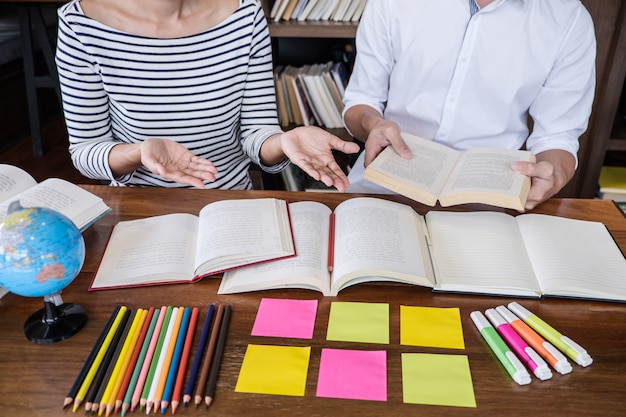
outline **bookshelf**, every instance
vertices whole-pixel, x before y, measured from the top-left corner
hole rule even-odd
[[[593,198],[596,192],[601,168],[603,164],[620,165],[626,166],[626,91],[623,86],[626,75],[626,3],[622,0],[581,0],[593,18],[596,32],[597,48],[596,69],[597,77],[596,94],[587,132],[580,138],[579,167],[574,177],[559,195],[561,196],[588,198]]]
[[[346,45],[353,49],[358,22],[349,22],[326,20],[307,20],[303,21],[291,20],[281,20],[277,22],[269,18],[271,10],[275,0],[260,0],[268,20],[268,26],[272,42],[274,65],[293,65],[298,66],[323,62],[337,59],[337,55],[342,53],[341,49]],[[345,128],[328,129],[324,129],[346,141],[353,140]],[[349,163],[349,157],[337,152],[335,156],[341,167],[346,171]],[[311,188],[319,188],[324,189],[324,184],[314,183],[310,180],[304,187]],[[269,184],[269,188],[290,188],[286,180],[281,184]],[[287,129],[297,127],[294,125],[289,125]],[[299,175],[300,181],[304,175]],[[282,175],[291,175],[286,172]]]

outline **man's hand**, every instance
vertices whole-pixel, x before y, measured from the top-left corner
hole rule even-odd
[[[530,210],[556,194],[567,184],[574,174],[575,168],[575,159],[571,153],[561,150],[550,150],[537,154],[537,163],[523,162],[519,161],[512,164],[512,168],[515,172],[531,177],[531,186],[527,201],[525,205],[525,210]]]

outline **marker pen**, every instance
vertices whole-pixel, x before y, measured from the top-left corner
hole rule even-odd
[[[552,373],[546,362],[524,341],[506,321],[495,309],[492,308],[485,311],[485,314],[497,331],[517,356],[534,374],[538,379],[545,380],[552,378]]]
[[[560,374],[566,374],[572,372],[572,366],[564,355],[550,343],[546,341],[540,336],[518,317],[504,306],[497,306],[496,310],[511,326],[520,336]]]
[[[473,311],[470,316],[486,342],[512,378],[518,385],[525,385],[531,383],[531,378],[526,369],[515,355],[497,333],[482,313],[478,311]]]
[[[516,302],[509,303],[507,307],[538,333],[578,364],[585,367],[591,364],[593,360],[586,350],[568,337],[563,335],[551,326]]]

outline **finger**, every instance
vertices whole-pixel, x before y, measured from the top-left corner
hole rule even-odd
[[[357,143],[336,138],[334,138],[331,141],[330,146],[334,149],[339,151],[345,154],[352,154],[356,153],[361,149]]]

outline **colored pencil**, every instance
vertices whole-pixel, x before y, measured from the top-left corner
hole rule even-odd
[[[124,343],[130,331],[132,324],[137,313],[137,310],[129,310],[130,313],[123,330],[118,340],[116,340],[114,345],[111,346],[115,348],[110,361],[109,361],[107,370],[92,404],[92,413],[96,412],[101,416],[106,409],[106,405],[103,401],[111,383],[115,369],[120,357]]]
[[[130,406],[132,395],[136,386],[144,359],[150,343],[152,333],[158,319],[158,310],[153,307],[150,307],[147,313],[135,351],[129,368],[130,373],[130,377],[127,384],[121,406],[121,413],[124,417]]]
[[[87,400],[85,404],[85,410],[91,410],[91,400],[97,391],[99,387],[101,380],[106,372],[110,358],[114,352],[114,347],[118,340],[127,320],[129,312],[125,306],[122,306],[119,311],[109,333],[98,354],[91,369],[85,379],[81,388],[75,398],[73,412],[75,412],[81,404],[83,400]]]
[[[187,307],[181,308],[183,312],[179,329],[177,333],[171,360],[167,374],[166,380],[161,398],[161,412],[164,413],[168,406],[171,399],[175,380],[177,376],[177,372],[180,362],[183,346],[184,344],[190,317],[191,309]]]
[[[143,338],[147,329],[147,322],[148,310],[140,309],[141,313],[137,321],[136,327],[133,333],[133,338],[129,346],[121,372],[110,398],[109,403],[112,409],[107,408],[107,414],[110,414],[111,411],[118,412],[120,408],[131,377]]]
[[[148,392],[146,406],[146,412],[149,413],[154,405],[160,379],[167,353],[168,347],[175,324],[178,311],[178,307],[173,307],[166,331],[162,343],[154,374],[149,391]]]
[[[205,403],[208,408],[213,399],[220,367],[224,351],[230,319],[231,313],[231,306],[226,304],[224,311],[216,348],[213,359],[205,394]]]
[[[172,306],[168,306],[165,310],[165,316],[162,323],[157,341],[157,343],[150,362],[150,366],[140,398],[140,408],[142,409],[146,404],[149,392],[151,388],[154,376],[159,359],[163,343],[169,323],[172,311]]]
[[[157,316],[157,320],[151,334],[149,346],[144,357],[135,388],[131,397],[131,403],[130,410],[134,411],[136,407],[140,402],[140,398],[144,387],[150,365],[160,332],[160,330],[166,314],[166,308],[164,305],[159,311],[158,316],[155,311],[155,316]]]
[[[202,401],[210,367],[218,336],[224,310],[224,304],[219,304],[217,310],[216,317],[213,324],[207,349],[205,353],[203,365],[196,389],[194,401],[196,409]]]
[[[199,313],[199,309],[195,306],[192,310],[189,324],[182,355],[178,370],[173,394],[172,395],[171,404],[172,414],[174,414],[181,400],[183,385],[194,336],[195,332],[195,329]]]
[[[212,317],[215,309],[213,304],[211,304],[208,309],[205,319],[193,362],[189,377],[186,384],[183,397],[183,406],[187,407],[191,399],[192,392],[193,392],[198,370],[201,362],[203,352],[210,327]]]
[[[184,314],[184,307],[178,307],[176,310],[176,314],[173,321],[173,325],[167,341],[167,349],[164,348],[165,352],[163,356],[163,363],[162,363],[153,402],[154,412],[157,412],[162,400],[164,391],[173,357],[173,356],[178,335]]]
[[[108,384],[103,395],[100,406],[100,415],[104,411],[108,417],[113,410],[118,391],[121,385],[128,366],[134,345],[136,342],[142,321],[145,317],[145,309],[137,309],[131,322],[130,327],[125,339],[122,342],[122,346],[120,351]]]
[[[117,306],[112,313],[92,349],[89,355],[85,361],[73,385],[70,389],[66,397],[62,408],[65,409],[72,403],[88,373],[110,330],[121,307],[122,306]]]

